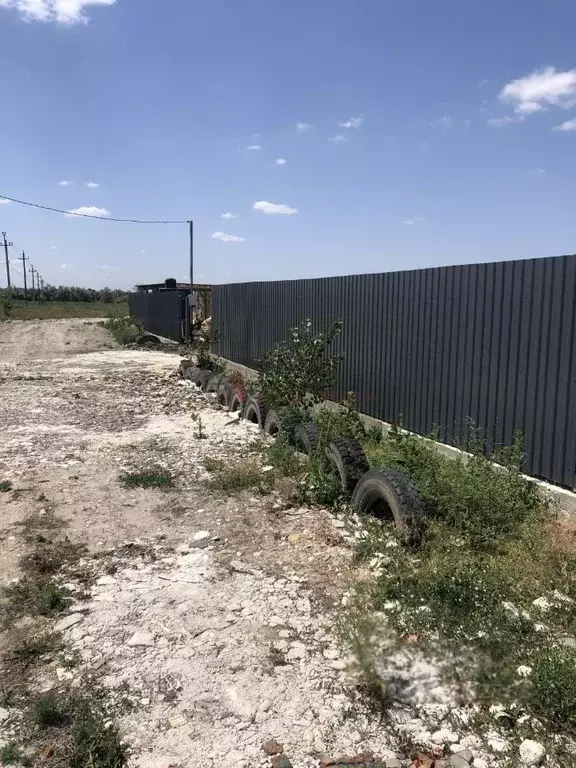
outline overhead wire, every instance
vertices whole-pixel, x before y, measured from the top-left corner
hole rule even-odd
[[[186,224],[191,224],[190,220],[161,220],[139,219],[129,219],[80,213],[39,204],[10,197],[0,193],[0,198],[15,203],[38,209],[59,213],[71,217],[75,217],[95,219],[102,221],[108,221],[125,223],[144,224],[177,225]]]

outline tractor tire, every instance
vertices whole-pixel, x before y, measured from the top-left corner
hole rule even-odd
[[[183,378],[191,381],[195,384],[197,384],[199,375],[203,372],[200,369],[193,365],[187,367],[183,374]]]
[[[268,413],[268,409],[264,404],[260,396],[249,396],[246,401],[244,409],[244,419],[258,425],[262,431],[264,428]]]
[[[230,409],[230,403],[235,392],[234,386],[230,383],[226,377],[223,378],[216,392],[217,395],[216,400],[220,406],[226,409]]]
[[[246,402],[241,393],[238,389],[235,389],[232,395],[230,400],[229,409],[228,409],[230,413],[239,412],[241,419],[244,415],[245,403]]]
[[[217,393],[221,384],[227,380],[225,376],[220,374],[211,376],[207,383],[205,391],[207,393]]]
[[[294,433],[294,442],[297,448],[298,449],[310,456],[314,455],[317,450],[319,439],[319,431],[317,426],[313,422],[308,422],[297,426]]]
[[[364,473],[365,473],[371,468],[361,445],[357,440],[345,437],[336,437],[329,445],[325,452],[328,461],[339,475],[342,489],[345,494],[352,494],[358,482]]]
[[[189,359],[183,359],[180,363],[178,370],[178,375],[182,378],[184,378],[184,374],[189,368],[193,366],[193,362]]]
[[[371,469],[359,479],[352,496],[352,505],[358,509],[385,520],[393,521],[403,543],[412,546],[420,545],[426,526],[425,507],[418,489],[408,472],[392,468]]]
[[[273,409],[270,409],[267,414],[264,424],[264,433],[270,436],[278,436],[281,429],[281,423],[279,415],[277,411]]]

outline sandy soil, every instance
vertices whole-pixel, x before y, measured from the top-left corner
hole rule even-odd
[[[420,659],[392,653],[383,656],[395,680],[401,680],[408,697],[390,704],[385,721],[357,693],[349,661],[335,643],[334,616],[352,572],[352,532],[326,510],[290,507],[279,494],[225,496],[207,487],[206,457],[237,461],[260,456],[263,441],[255,426],[230,418],[176,377],[179,357],[159,352],[117,349],[102,327],[82,319],[0,324],[0,480],[11,480],[14,489],[0,495],[0,584],[18,575],[18,559],[26,550],[21,523],[32,516],[56,515],[72,540],[88,544],[95,581],[91,600],[57,626],[83,663],[72,671],[51,663],[43,689],[69,678],[80,687],[85,673],[96,676],[119,711],[119,725],[133,751],[130,764],[144,768],[250,768],[275,764],[280,768],[312,768],[327,760],[372,751],[382,760],[373,765],[410,766],[408,744],[423,744],[438,754],[473,749],[476,768],[487,768],[476,736],[451,727],[457,705],[434,668]],[[175,487],[163,490],[127,488],[119,481],[123,472],[152,466],[167,468],[175,478]],[[18,712],[4,710],[0,738],[17,737]],[[271,738],[285,745],[285,762],[266,756],[261,745]],[[191,421],[192,410],[201,417],[206,439],[198,439],[198,422]]]

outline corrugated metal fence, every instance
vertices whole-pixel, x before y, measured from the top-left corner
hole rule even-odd
[[[129,298],[129,307],[130,315],[147,331],[180,342],[182,338],[182,329],[185,316],[185,298],[179,291],[156,291],[149,293],[130,293]]]
[[[213,325],[223,334],[214,351],[232,360],[250,366],[267,350],[286,337],[288,329],[308,316],[319,330],[335,319],[343,320],[343,331],[336,345],[344,354],[335,395],[340,398],[348,391],[356,391],[360,410],[381,420],[392,421],[402,414],[405,428],[424,435],[439,424],[442,441],[452,443],[464,440],[469,419],[484,432],[488,445],[511,443],[515,429],[524,432],[527,473],[571,488],[575,487],[576,394],[575,322],[576,318],[576,255],[553,258],[440,268],[391,273],[276,282],[223,285],[213,287]]]

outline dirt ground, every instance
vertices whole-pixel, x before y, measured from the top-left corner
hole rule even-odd
[[[146,768],[316,768],[324,758],[327,765],[343,765],[367,749],[380,759],[374,765],[395,767],[412,765],[409,744],[425,744],[436,753],[473,749],[477,768],[486,767],[476,736],[447,729],[457,705],[433,665],[390,652],[389,668],[408,696],[383,713],[372,710],[357,691],[352,662],[337,644],[333,625],[353,570],[353,532],[326,510],[291,507],[279,493],[226,496],[207,486],[206,458],[244,462],[261,456],[262,439],[255,425],[242,422],[217,409],[176,376],[180,357],[162,352],[119,349],[101,325],[83,320],[0,323],[0,480],[12,482],[12,491],[0,494],[0,584],[19,576],[18,563],[30,544],[23,535],[23,521],[57,516],[71,541],[87,544],[94,583],[89,601],[75,606],[56,627],[82,662],[78,669],[63,669],[53,660],[42,682],[42,691],[64,679],[81,688],[86,674],[96,678],[117,710],[120,729],[132,750],[131,765]],[[172,473],[176,485],[165,489],[128,488],[120,482],[121,473],[158,466]],[[17,737],[20,712],[4,709],[0,740]],[[272,738],[284,746],[284,758],[266,755],[261,745]],[[205,437],[198,440],[198,422],[191,419],[192,410],[200,416]]]

